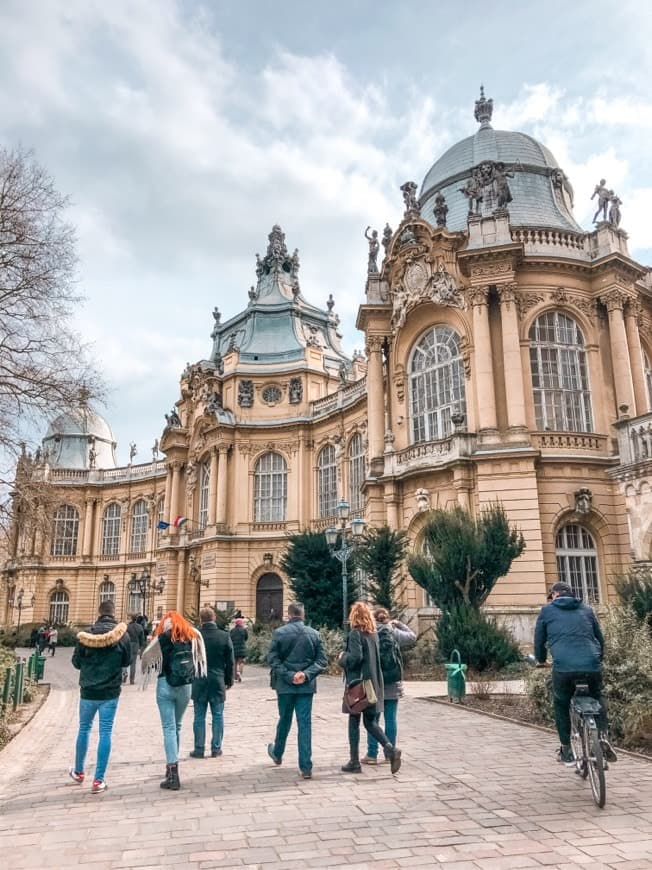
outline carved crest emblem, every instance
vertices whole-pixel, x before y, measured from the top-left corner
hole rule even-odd
[[[403,283],[406,290],[411,294],[420,293],[426,286],[429,277],[427,267],[423,261],[420,260],[416,261],[412,261],[407,267],[404,274]]]

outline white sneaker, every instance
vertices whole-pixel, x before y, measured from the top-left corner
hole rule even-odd
[[[91,790],[91,793],[95,794],[103,792],[107,789],[107,785],[105,781],[96,779],[93,782]]]

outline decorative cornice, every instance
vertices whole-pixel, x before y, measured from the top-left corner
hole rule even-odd
[[[560,287],[550,293],[550,297],[555,304],[574,307],[580,311],[594,324],[598,313],[597,306],[597,300],[593,298],[589,298],[568,292],[565,288]]]
[[[365,353],[368,358],[371,353],[376,353],[381,351],[385,341],[385,337],[379,336],[367,336],[366,340]]]
[[[619,310],[623,311],[626,304],[628,302],[632,299],[632,296],[625,291],[619,288],[614,288],[600,296],[600,300],[605,306],[610,314],[612,311]]]

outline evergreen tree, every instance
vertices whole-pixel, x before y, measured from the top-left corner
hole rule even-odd
[[[407,534],[403,531],[394,531],[387,526],[378,528],[371,527],[367,530],[355,554],[356,567],[364,570],[368,578],[368,597],[376,604],[396,615],[401,608],[401,591],[404,579],[395,576],[404,558],[407,547]]]

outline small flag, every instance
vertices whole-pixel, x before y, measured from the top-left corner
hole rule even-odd
[[[175,528],[179,528],[188,521],[188,518],[181,516],[177,516],[175,519],[173,524]]]
[[[170,525],[171,524],[161,520],[157,524],[157,529],[162,530],[168,529]]]

